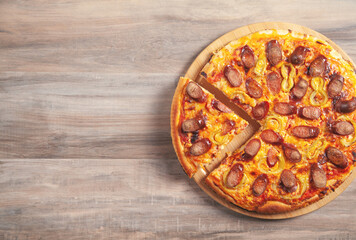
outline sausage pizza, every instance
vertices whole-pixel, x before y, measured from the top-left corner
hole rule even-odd
[[[222,161],[218,167],[208,174],[206,182],[216,193],[231,202],[247,210],[270,214],[294,210],[303,207],[322,198],[339,186],[352,172],[356,155],[354,150],[356,139],[355,129],[356,113],[356,77],[353,65],[347,61],[326,42],[311,36],[290,31],[265,30],[241,38],[228,44],[216,52],[202,70],[201,75],[210,83],[259,122],[261,126],[259,131],[239,149]],[[185,119],[190,119],[192,115],[185,114],[184,101],[180,100],[182,103],[172,112],[180,112],[181,116],[177,120],[176,125],[172,125],[172,136],[179,139],[173,143],[177,149],[177,142],[183,144],[184,157],[191,158],[192,151],[191,142],[185,144]],[[217,111],[208,117],[215,119],[226,118],[226,112]],[[191,97],[187,85],[179,96],[183,99]],[[235,129],[243,129],[246,125],[244,121],[239,121],[240,125],[235,119]],[[212,131],[205,127],[198,131]],[[199,163],[210,160],[194,160]],[[183,158],[177,151],[180,161]],[[226,120],[220,120],[221,124]]]

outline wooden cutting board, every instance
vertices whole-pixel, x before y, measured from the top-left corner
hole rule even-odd
[[[326,41],[337,51],[342,55],[344,59],[355,65],[351,59],[342,49],[329,39],[323,35],[313,30],[306,27],[294,24],[281,22],[265,22],[248,25],[234,30],[218,38],[204,49],[193,62],[184,76],[195,80],[204,86],[204,80],[199,75],[200,72],[205,65],[209,60],[213,52],[221,48],[230,42],[244,36],[261,30],[270,29],[292,30],[301,33],[309,34]],[[237,206],[223,199],[205,184],[204,180],[211,171],[217,167],[220,160],[225,154],[223,153],[211,164],[207,166],[207,172],[201,168],[194,174],[193,178],[200,187],[205,192],[216,201],[222,205],[236,212],[253,217],[265,219],[283,219],[295,217],[306,214],[320,208],[330,202],[345,190],[355,177],[356,173],[353,171],[349,177],[333,192],[322,199],[304,208],[289,212],[269,215],[248,211]],[[236,149],[242,145],[244,141],[250,138],[256,130],[257,125],[252,124],[229,144],[227,151],[230,149]]]

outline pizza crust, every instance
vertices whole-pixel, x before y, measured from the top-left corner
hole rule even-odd
[[[257,208],[257,212],[265,214],[273,214],[285,212],[293,210],[291,206],[281,202],[277,201],[267,201],[265,204]]]

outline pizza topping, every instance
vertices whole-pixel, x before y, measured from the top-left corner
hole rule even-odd
[[[229,132],[235,127],[236,123],[232,120],[225,120],[222,125],[222,128],[221,135],[225,135]]]
[[[312,120],[318,119],[321,115],[321,111],[320,108],[312,106],[306,106],[308,107],[303,107],[298,109],[298,115],[301,117]]]
[[[257,120],[262,120],[267,114],[269,110],[269,103],[267,101],[263,101],[263,102],[257,104],[252,110],[252,116]]]
[[[290,115],[296,113],[297,107],[289,103],[285,102],[277,102],[274,106],[274,111],[279,114],[282,115]]]
[[[354,132],[354,128],[353,124],[347,121],[336,121],[331,124],[331,129],[333,133],[340,135],[349,135],[353,133]]]
[[[356,97],[353,97],[349,100],[342,100],[338,101],[335,105],[335,110],[340,113],[349,113],[353,112],[356,108]]]
[[[245,152],[244,157],[248,159],[252,159],[258,152],[261,146],[261,143],[259,139],[251,139],[247,144],[245,148]]]
[[[233,188],[237,186],[241,181],[243,177],[243,171],[244,169],[242,164],[238,163],[234,164],[236,165],[233,165],[230,171],[226,177],[226,182],[225,184],[227,188]]]
[[[222,112],[228,113],[232,112],[228,107],[219,101],[215,99],[214,98],[211,102],[212,106],[216,109]]]
[[[186,88],[186,91],[189,96],[194,99],[200,102],[204,102],[205,100],[205,95],[203,91],[199,85],[193,82],[189,82]]]
[[[278,151],[274,148],[273,147],[269,149],[267,153],[267,162],[268,166],[272,168],[273,167],[274,167],[276,163],[277,163],[279,159],[277,155],[278,153]]]
[[[255,60],[255,58],[253,50],[247,45],[246,45],[242,48],[241,53],[241,59],[244,66],[249,69],[250,68],[254,67],[256,63]]]
[[[280,92],[281,86],[281,77],[279,73],[274,71],[273,71],[269,73],[268,74],[266,78],[267,86],[272,93],[273,94],[278,94]]]
[[[287,189],[291,189],[296,186],[297,186],[297,181],[296,177],[292,171],[288,169],[284,169],[281,174],[280,177],[282,183],[284,187],[289,188]]]
[[[190,150],[190,154],[194,156],[198,156],[203,154],[207,152],[208,152],[211,147],[211,143],[209,139],[205,138],[196,142],[191,146]]]
[[[192,118],[194,119],[189,119],[184,121],[182,124],[182,130],[185,132],[194,132],[205,127],[205,122],[203,118]]]
[[[323,106],[327,103],[328,99],[328,96],[325,90],[325,81],[323,78],[319,77],[313,77],[311,81],[311,86],[314,91],[310,94],[309,98],[310,100],[310,104],[313,106]]]
[[[334,98],[338,96],[341,92],[343,87],[344,81],[344,77],[338,74],[334,74],[330,77],[330,81],[327,87],[327,91],[328,95],[330,98]]]
[[[299,76],[299,80],[294,87],[291,92],[293,98],[298,100],[302,98],[303,98],[307,91],[308,87],[308,82],[302,78],[300,77]]]
[[[241,74],[237,69],[230,65],[225,66],[224,75],[229,82],[232,86],[233,87],[238,87],[240,86],[242,82],[242,78]]]
[[[252,186],[252,191],[253,195],[257,197],[261,195],[266,189],[268,183],[268,179],[266,174],[260,174],[255,180]]]
[[[309,71],[308,72],[311,77],[315,77],[322,76],[327,72],[327,61],[326,57],[322,55],[318,55],[312,62],[309,67]]]
[[[277,144],[281,144],[283,142],[283,138],[277,133],[270,129],[269,129],[262,131],[260,135],[262,140],[267,143],[277,145]]]
[[[271,66],[275,66],[276,65],[281,61],[282,61],[282,50],[280,45],[278,41],[276,40],[272,40],[267,43],[266,52],[266,54],[267,58],[271,65]]]
[[[248,78],[246,81],[246,88],[248,95],[252,97],[253,98],[258,98],[262,97],[263,91],[261,85],[255,80],[251,78]]]
[[[326,155],[329,161],[333,163],[335,165],[343,169],[347,167],[348,165],[348,161],[345,155],[338,149],[334,147],[329,147],[325,150],[326,154]]]
[[[283,148],[284,154],[287,160],[288,160],[292,163],[296,163],[300,161],[301,161],[301,155],[297,148],[293,145],[288,143],[284,143],[282,146]]]
[[[323,188],[326,186],[327,180],[326,174],[322,167],[321,167],[319,163],[313,163],[311,166],[311,177],[313,184],[315,188]]]
[[[292,133],[295,137],[302,138],[315,138],[319,135],[320,131],[319,128],[315,127],[307,126],[297,126],[292,129]]]
[[[298,46],[290,56],[290,62],[295,65],[299,65],[303,63],[304,63],[306,57],[306,53],[310,50],[309,49],[303,46]]]

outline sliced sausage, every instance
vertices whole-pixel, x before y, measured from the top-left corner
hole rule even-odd
[[[281,174],[280,177],[282,184],[287,188],[292,188],[297,185],[297,180],[294,174],[291,170],[287,169],[284,169]]]
[[[269,149],[267,153],[267,163],[269,167],[274,167],[276,163],[277,163],[279,159],[277,155],[278,153],[278,151],[274,148],[273,147]]]
[[[266,174],[260,174],[255,180],[252,186],[252,189],[253,195],[257,197],[261,195],[265,191],[268,184],[268,179]]]
[[[327,180],[326,174],[322,167],[317,163],[313,163],[311,166],[311,177],[313,184],[315,188],[323,188],[326,186]]]
[[[306,53],[309,51],[308,48],[307,48],[303,46],[298,46],[293,52],[290,56],[290,60],[292,64],[296,65],[300,65],[300,64],[304,63],[306,57]]]
[[[305,139],[308,138],[315,138],[319,135],[320,131],[320,129],[316,127],[309,126],[305,126],[301,125],[303,126],[297,126],[292,129],[292,134],[296,137]]]
[[[308,106],[306,107],[302,107],[298,109],[298,115],[303,118],[312,120],[319,119],[321,115],[321,110],[317,107],[312,106]]]
[[[256,62],[255,63],[255,58],[253,50],[247,45],[246,45],[242,48],[241,53],[241,58],[243,65],[247,68],[251,68],[255,66]]]
[[[277,72],[271,71],[273,72],[268,73],[266,78],[267,86],[272,93],[273,94],[278,94],[280,92],[281,86],[281,77],[279,73]]]
[[[327,59],[326,57],[322,55],[318,55],[311,63],[309,67],[309,71],[308,72],[311,77],[315,77],[322,76],[327,72]]]
[[[348,161],[345,155],[338,149],[334,147],[329,147],[325,150],[326,154],[326,155],[329,161],[333,163],[335,165],[343,169],[347,167],[348,165]]]
[[[277,144],[281,144],[283,142],[283,138],[277,133],[270,129],[269,129],[262,131],[260,136],[263,141],[267,143],[277,145]]]
[[[214,98],[211,102],[212,106],[216,109],[222,112],[228,113],[232,112],[228,107],[219,101],[215,99]]]
[[[247,144],[245,148],[245,157],[249,159],[253,158],[258,152],[261,146],[261,143],[259,139],[251,139]]]
[[[266,54],[267,58],[271,65],[271,66],[275,66],[276,65],[281,61],[282,61],[282,50],[280,45],[278,41],[276,40],[272,40],[267,43],[266,52]]]
[[[251,78],[248,78],[246,81],[246,88],[248,95],[252,97],[253,98],[258,98],[262,97],[263,92],[262,88],[259,83],[255,80]]]
[[[224,121],[222,125],[221,135],[225,135],[229,132],[234,128],[236,124],[235,121],[232,120],[228,120],[228,119]]]
[[[336,122],[332,122],[331,125],[332,132],[339,135],[349,135],[353,133],[354,131],[354,127],[350,122],[346,121],[334,121]]]
[[[242,164],[238,163],[234,164],[231,169],[226,178],[226,184],[225,182],[226,187],[231,188],[233,188],[237,186],[241,181],[243,177],[243,171],[244,169]]]
[[[186,91],[189,96],[194,99],[198,101],[203,102],[205,99],[205,94],[199,85],[193,82],[189,82],[186,88]]]
[[[274,110],[277,114],[284,115],[290,115],[295,114],[297,109],[296,106],[286,102],[277,102],[274,106]]]
[[[230,65],[227,65],[224,70],[224,74],[227,79],[232,86],[232,87],[236,87],[240,86],[242,82],[242,78],[241,74],[237,69]]]
[[[296,163],[300,161],[301,161],[301,155],[297,148],[293,145],[291,144],[285,143],[281,146],[283,147],[284,154],[287,160],[291,162],[292,163]]]
[[[307,91],[308,87],[308,82],[302,78],[300,76],[298,81],[291,91],[292,98],[298,100],[302,98],[303,98]]]
[[[330,77],[330,81],[327,87],[327,91],[328,95],[330,98],[334,98],[338,96],[341,92],[343,87],[344,81],[344,77],[338,74],[334,74]]]
[[[203,154],[207,152],[208,152],[211,147],[211,143],[209,139],[205,138],[196,142],[191,146],[190,150],[190,154],[194,156],[198,156]]]
[[[252,116],[257,120],[262,120],[267,114],[269,110],[269,103],[267,101],[263,101],[263,102],[257,104],[252,110]]]
[[[194,132],[205,127],[205,122],[203,118],[192,118],[194,119],[189,119],[184,121],[182,124],[182,130],[185,132]]]
[[[356,97],[354,97],[349,100],[345,100],[339,101],[335,104],[335,110],[340,113],[350,113],[356,110]]]

